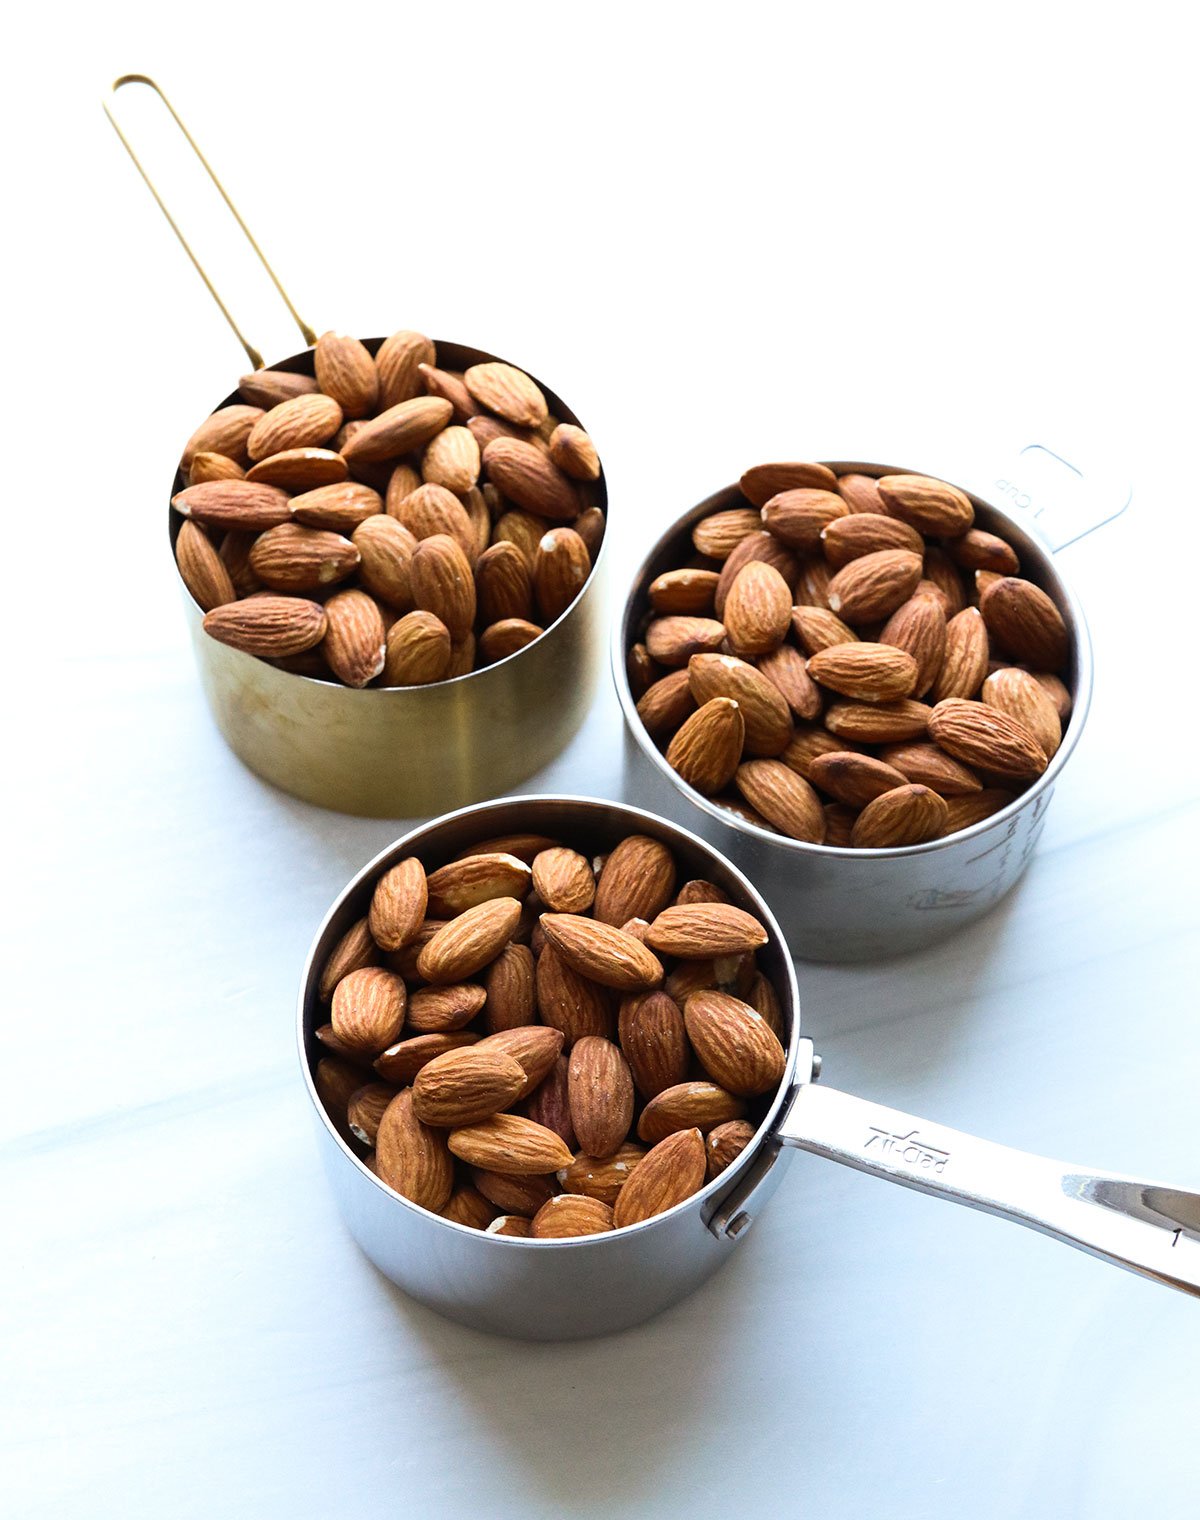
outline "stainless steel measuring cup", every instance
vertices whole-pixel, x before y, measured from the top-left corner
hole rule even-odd
[[[922,1191],[1020,1223],[1150,1278],[1200,1296],[1200,1194],[1080,1168],[1015,1151],[817,1084],[821,1064],[800,1029],[800,1009],[792,961],[775,915],[743,873],[695,833],[638,809],[601,800],[566,797],[526,797],[460,810],[411,831],[365,866],[342,892],[318,931],[305,966],[298,1004],[298,1040],[303,1081],[313,1106],[320,1155],[334,1197],[352,1235],[379,1270],[420,1303],[473,1328],[526,1339],[573,1339],[629,1328],[687,1296],[726,1261],[782,1178],[795,1150],[804,1150]],[[416,854],[431,869],[485,838],[526,831],[567,839],[580,849],[602,852],[630,833],[648,834],[670,847],[684,876],[707,878],[765,925],[770,935],[759,962],[779,993],[788,1033],[786,1074],[751,1142],[730,1167],[690,1198],[650,1220],[606,1234],[559,1240],[491,1236],[437,1216],[390,1191],[340,1136],[318,1099],[312,1073],[323,1050],[314,1032],[327,1018],[317,992],[327,955],[348,927],[365,913],[376,878],[403,857]]]
[[[202,685],[217,725],[231,748],[258,775],[303,800],[349,813],[396,818],[422,816],[508,791],[555,757],[583,721],[595,691],[603,658],[603,601],[607,545],[602,542],[587,583],[570,607],[538,638],[517,653],[469,674],[425,686],[358,689],[286,671],[215,640],[202,631],[203,612],[180,579],[180,590]],[[113,85],[143,84],[157,93],[239,225],[309,345],[317,334],[300,316],[197,144],[157,84],[145,76],[130,74]],[[255,368],[263,367],[262,355],[244,336],[159,195],[108,105],[108,117],[184,248]],[[453,370],[495,360],[496,355],[460,344],[435,340],[439,364]],[[312,347],[273,363],[271,369],[314,374]],[[537,381],[555,418],[579,424],[576,414],[548,387]],[[608,514],[604,474],[590,486],[590,500]],[[182,519],[167,506],[172,555]],[[167,500],[187,483],[178,472],[167,491]],[[217,403],[218,408],[241,400],[235,392]],[[197,419],[189,419],[179,435],[186,438]],[[383,339],[363,339],[373,353]]]
[[[1019,553],[1023,574],[1046,590],[1064,617],[1072,641],[1067,682],[1074,702],[1059,749],[1038,781],[998,814],[947,839],[901,848],[864,850],[809,844],[769,832],[739,818],[686,785],[666,761],[638,717],[625,661],[649,610],[648,587],[657,575],[684,562],[693,553],[689,536],[696,521],[712,512],[746,504],[736,484],[726,487],[688,511],[655,543],[635,577],[611,643],[612,673],[625,718],[623,794],[640,805],[663,812],[698,830],[753,878],[779,916],[794,955],[818,961],[868,961],[929,946],[983,915],[1013,886],[1030,862],[1056,782],[1082,736],[1092,691],[1092,654],[1083,608],[1061,569],[1055,552],[1123,511],[1130,492],[1106,479],[1091,479],[1047,448],[1031,444],[1013,460],[1011,468],[990,476],[983,495],[970,492],[978,526],[1006,538]],[[911,468],[853,461],[825,461],[834,472],[873,475],[912,473]]]

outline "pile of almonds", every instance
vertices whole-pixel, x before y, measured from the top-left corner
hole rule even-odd
[[[394,1192],[446,1218],[489,1233],[551,1238],[594,1234],[638,1223],[683,1201],[729,1165],[749,1142],[783,1076],[785,1031],[778,993],[755,963],[768,935],[762,924],[707,880],[679,882],[673,852],[654,838],[632,834],[597,859],[549,837],[523,833],[486,841],[428,874],[419,858],[404,858],[376,881],[367,915],[347,930],[323,967],[318,996],[330,1004],[330,1021],[315,1032],[327,1050],[314,1069],[317,1092],[338,1132],[363,1147],[365,1164]]]
[[[183,519],[176,542],[176,562],[213,638],[300,674],[357,686],[415,686],[459,676],[524,649],[572,604],[587,580],[604,532],[604,512],[589,498],[601,466],[588,434],[551,416],[544,395],[530,376],[503,362],[478,363],[461,373],[439,369],[433,342],[406,330],[385,340],[374,355],[357,338],[326,332],[314,346],[314,375],[264,369],[241,379],[239,402],[210,414],[188,441],[180,466],[186,485],[171,500]]]
[[[971,500],[954,486],[922,475],[837,475],[820,463],[756,465],[740,478],[741,502],[697,520],[679,564],[650,583],[644,631],[628,653],[628,673],[639,716],[684,782],[747,822],[810,844],[863,848],[906,847],[953,834],[1000,811],[1044,771],[1059,745],[1072,702],[1064,679],[1071,647],[1062,615],[1045,591],[1020,575],[1018,555],[1005,539],[975,527]]]

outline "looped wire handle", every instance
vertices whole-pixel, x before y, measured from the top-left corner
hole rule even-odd
[[[316,341],[316,333],[301,317],[247,225],[190,132],[157,82],[145,74],[125,74],[116,79],[112,87],[112,95],[128,84],[144,84],[157,95],[188,143],[261,263],[307,343],[312,346]],[[246,352],[254,368],[263,368],[264,361],[260,353],[243,334],[169,210],[115,116],[107,99],[103,104],[105,114],[210,294]]]

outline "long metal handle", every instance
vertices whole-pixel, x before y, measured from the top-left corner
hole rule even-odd
[[[798,1087],[776,1133],[780,1143],[814,1153],[872,1175],[1025,1225],[1121,1267],[1200,1297],[1200,1194],[1120,1176],[1103,1174],[1011,1149],[824,1086],[807,1083]]]
[[[144,84],[157,95],[188,143],[261,263],[308,345],[316,342],[316,333],[301,317],[238,210],[196,142],[162,89],[151,77],[140,74],[127,74],[117,78],[112,87],[112,95],[128,84]],[[244,335],[173,217],[106,100],[102,105],[106,115],[166,219],[229,325],[241,343],[255,368],[263,367],[263,357]]]
[[[984,474],[977,484],[969,482],[978,495],[1032,521],[1036,531],[1054,551],[1065,548],[1121,515],[1132,499],[1132,487],[1118,469],[1095,453],[1095,448],[1053,450],[1042,444],[1030,442],[999,467]]]

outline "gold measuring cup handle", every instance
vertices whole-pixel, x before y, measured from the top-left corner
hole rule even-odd
[[[301,317],[247,225],[190,132],[157,82],[147,75],[130,73],[117,78],[112,87],[113,97],[125,86],[133,84],[144,85],[157,95],[191,148],[268,275],[308,345],[316,343],[316,333]],[[243,334],[164,201],[114,114],[110,100],[104,100],[103,106],[105,113],[138,171],[213,299],[246,352],[254,368],[263,368],[264,361],[260,353]]]

